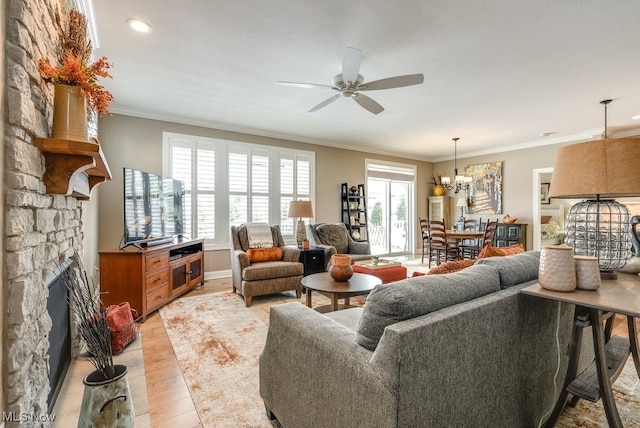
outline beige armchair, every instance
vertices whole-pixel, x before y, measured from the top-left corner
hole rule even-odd
[[[325,249],[325,262],[328,264],[332,255],[337,254],[347,254],[351,256],[352,261],[367,260],[371,258],[370,244],[367,242],[359,242],[354,240],[348,232],[346,226],[342,223],[320,223],[316,224],[306,224],[307,238],[312,246]]]
[[[296,295],[300,299],[302,289],[301,282],[304,270],[303,264],[299,262],[300,251],[295,247],[285,247],[284,241],[280,231],[280,225],[271,226],[274,249],[280,248],[273,252],[282,253],[281,259],[262,261],[251,261],[246,223],[239,226],[231,226],[231,261],[233,290],[244,297],[246,308],[251,306],[253,296],[272,294],[295,289]]]

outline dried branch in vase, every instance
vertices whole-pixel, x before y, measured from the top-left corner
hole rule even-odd
[[[88,277],[78,254],[73,257],[74,265],[60,276],[69,293],[68,298],[71,311],[75,317],[80,335],[84,342],[88,352],[88,358],[97,370],[104,376],[105,380],[113,378],[115,374],[113,362],[111,343],[111,332],[107,320],[107,312],[100,298],[99,291],[93,282]]]

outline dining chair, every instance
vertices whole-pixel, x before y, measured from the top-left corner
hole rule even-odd
[[[480,252],[484,247],[493,243],[497,227],[498,221],[487,221],[483,236],[479,245],[475,247],[469,247],[470,254],[470,258],[477,258]]]
[[[460,258],[471,258],[472,254],[470,248],[478,248],[481,244],[481,237],[476,239],[465,239],[461,241],[459,245],[460,253]],[[463,231],[469,231],[478,232],[482,230],[481,227],[482,222],[480,217],[480,219],[465,219],[463,225]]]
[[[424,263],[425,252],[425,248],[428,252],[429,238],[429,228],[427,220],[419,217],[419,224],[422,242],[422,256],[421,263]]]
[[[442,221],[432,220],[428,221],[429,229],[429,259],[428,266],[431,267],[431,263],[435,258],[436,265],[440,265],[441,261],[458,260],[458,248],[457,244],[450,242],[447,237],[444,219]]]

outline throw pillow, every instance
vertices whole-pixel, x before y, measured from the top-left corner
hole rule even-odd
[[[412,277],[415,277],[422,276],[426,275],[426,273],[417,271],[414,271],[412,275]]]
[[[477,261],[473,259],[462,259],[464,260],[449,261],[430,269],[426,275],[442,274],[451,273],[459,271],[473,265]]]
[[[249,248],[247,251],[247,255],[252,263],[257,262],[274,261],[278,261],[282,260],[283,254],[283,250],[279,247],[274,247],[270,248],[256,248],[258,249]]]
[[[495,247],[489,244],[484,247],[478,255],[478,259],[490,257],[502,256],[506,256],[510,255],[523,253],[525,252],[523,244],[520,243],[505,247]]]

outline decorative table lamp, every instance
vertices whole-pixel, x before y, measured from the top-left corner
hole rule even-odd
[[[604,139],[565,146],[558,149],[553,170],[549,197],[564,199],[587,199],[572,206],[567,217],[566,244],[574,248],[574,255],[597,256],[602,279],[615,279],[616,275],[614,271],[624,266],[631,254],[631,230],[629,209],[612,198],[640,196],[640,137],[620,138],[607,138],[606,121],[606,106],[611,100],[601,101],[605,106],[605,126]]]
[[[456,205],[456,207],[459,207],[461,211],[461,216],[459,220],[459,221],[464,222],[464,210],[468,205],[466,196],[465,198],[458,198]]]
[[[296,231],[296,240],[298,247],[302,248],[303,241],[306,241],[306,237],[305,224],[302,218],[313,218],[313,212],[312,205],[311,201],[304,201],[300,200],[298,201],[291,201],[289,205],[288,216],[298,218]]]

